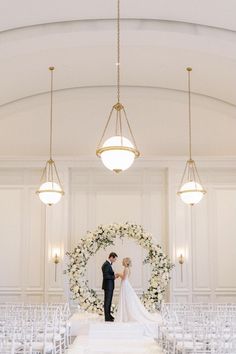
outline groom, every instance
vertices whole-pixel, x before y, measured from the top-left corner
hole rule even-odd
[[[113,295],[114,288],[115,286],[114,281],[118,276],[119,275],[115,274],[112,268],[112,264],[117,260],[118,256],[115,252],[111,252],[107,261],[103,264],[102,268],[103,276],[103,281],[102,288],[104,291],[104,307],[105,321],[108,321],[113,322],[114,318],[111,314],[111,307]]]

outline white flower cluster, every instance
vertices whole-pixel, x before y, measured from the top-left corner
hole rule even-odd
[[[89,287],[85,276],[87,263],[90,257],[94,255],[100,248],[104,249],[109,246],[114,244],[114,242],[117,237],[121,238],[125,237],[133,239],[137,241],[137,243],[147,251],[147,256],[143,262],[151,264],[151,276],[148,289],[142,296],[142,300],[145,306],[149,310],[155,310],[160,306],[166,287],[170,279],[170,271],[173,267],[173,266],[168,257],[164,255],[160,246],[153,243],[151,234],[145,232],[142,226],[134,224],[128,223],[118,224],[100,225],[93,233],[88,232],[86,236],[82,238],[79,244],[72,252],[68,252],[69,260],[67,273],[68,272],[70,284],[70,289],[73,295],[73,299],[78,301],[80,306],[86,311],[101,314],[103,313],[103,303],[98,297],[95,291]]]

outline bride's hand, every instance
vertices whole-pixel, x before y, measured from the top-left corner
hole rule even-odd
[[[119,273],[115,274],[115,279],[119,278],[121,276],[118,274]]]

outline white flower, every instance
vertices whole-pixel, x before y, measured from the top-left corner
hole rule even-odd
[[[163,291],[169,280],[169,273],[168,266],[171,270],[172,265],[166,256],[163,255],[161,247],[153,243],[151,235],[143,230],[143,227],[139,225],[126,223],[120,224],[100,225],[93,233],[88,232],[71,254],[69,252],[70,262],[68,265],[68,276],[70,281],[71,289],[73,293],[73,299],[78,299],[81,306],[88,311],[100,314],[103,312],[103,304],[96,294],[92,293],[85,276],[86,272],[86,266],[91,254],[95,254],[100,247],[105,249],[108,244],[112,244],[116,237],[125,237],[133,239],[148,252],[147,261],[152,266],[152,276],[149,282],[150,286],[149,290],[144,294],[142,300],[146,307],[151,310],[155,307],[155,304],[161,301],[163,297],[161,293]]]
[[[158,285],[158,283],[156,279],[154,278],[151,279],[151,284],[153,287],[157,287]]]

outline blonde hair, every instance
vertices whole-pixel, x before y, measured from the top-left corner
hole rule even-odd
[[[122,266],[128,267],[128,268],[132,266],[132,263],[131,258],[127,257],[125,258],[123,258],[122,264],[124,265]]]

